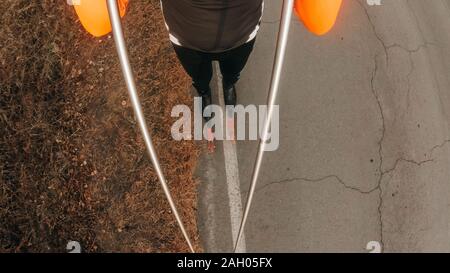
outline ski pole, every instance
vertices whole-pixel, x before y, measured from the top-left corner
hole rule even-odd
[[[235,253],[238,246],[245,227],[249,212],[252,203],[255,190],[266,145],[267,138],[274,107],[278,93],[279,87],[286,49],[288,39],[294,1],[295,0],[283,0],[283,5],[279,30],[272,74],[267,104],[268,104],[268,113],[266,117],[261,137],[253,170],[252,178],[244,212],[239,231],[235,244],[234,251]]]
[[[154,168],[155,168],[158,178],[174,215],[189,247],[191,252],[195,252],[192,244],[173,200],[168,186],[159,162],[157,154],[153,145],[151,137],[148,130],[138,95],[137,90],[128,56],[127,49],[123,33],[118,7],[117,0],[107,0],[109,14],[116,46],[119,57],[122,70],[126,83],[128,91],[141,132]]]

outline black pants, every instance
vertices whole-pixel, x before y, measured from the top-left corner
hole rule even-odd
[[[221,72],[223,76],[223,81],[224,89],[234,84],[239,80],[241,71],[243,70],[254,47],[255,39],[236,48],[220,53],[207,53],[183,47],[173,44],[175,51],[182,65],[193,81],[193,85],[197,90],[200,95],[210,91],[209,85],[213,74],[212,61],[219,61]]]

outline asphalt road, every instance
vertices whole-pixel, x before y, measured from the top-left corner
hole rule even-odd
[[[331,33],[323,37],[312,36],[297,19],[293,20],[279,98],[280,112],[280,146],[277,151],[266,153],[256,195],[245,232],[245,252],[368,252],[366,247],[369,241],[379,242],[384,252],[405,252],[450,251],[449,207],[450,183],[450,0],[382,0],[380,6],[369,6],[364,0],[345,0],[336,26]],[[218,149],[214,155],[205,155],[199,165],[198,174],[201,180],[200,193],[199,222],[202,242],[207,252],[231,252],[238,215],[235,194],[228,183],[227,162],[222,143],[218,143]],[[265,104],[271,71],[281,5],[281,1],[266,1],[264,20],[254,52],[239,84],[239,104]],[[236,145],[240,194],[244,204],[257,147],[256,141],[242,141]]]

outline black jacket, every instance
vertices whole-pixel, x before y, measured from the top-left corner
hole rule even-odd
[[[206,52],[219,52],[228,50],[244,44],[257,29],[262,16],[263,4],[263,0],[162,0],[162,7],[167,26],[171,35],[171,40],[185,47]]]

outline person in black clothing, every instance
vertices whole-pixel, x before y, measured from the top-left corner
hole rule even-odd
[[[165,20],[174,49],[182,65],[193,81],[193,85],[202,98],[203,108],[211,104],[211,90],[209,85],[213,74],[212,61],[218,61],[223,78],[224,99],[226,105],[236,105],[236,90],[235,85],[239,78],[253,49],[256,37],[260,24],[264,5],[263,0],[161,0]]]

